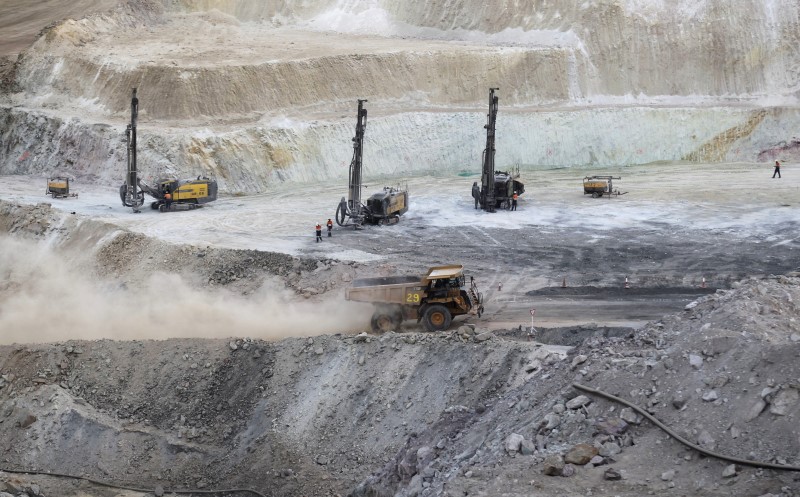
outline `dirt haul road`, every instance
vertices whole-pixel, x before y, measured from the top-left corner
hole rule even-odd
[[[550,326],[588,323],[633,326],[681,308],[693,299],[748,275],[779,274],[796,268],[798,180],[793,177],[771,180],[768,167],[744,164],[705,166],[670,164],[657,164],[639,168],[621,168],[608,173],[623,176],[616,184],[627,194],[618,197],[594,199],[583,195],[580,180],[586,171],[575,168],[524,172],[527,185],[518,212],[487,213],[474,209],[469,194],[472,178],[407,178],[411,194],[411,208],[398,225],[357,230],[337,226],[332,237],[314,244],[313,226],[332,216],[344,188],[327,185],[287,185],[276,192],[250,197],[227,197],[197,211],[163,214],[146,209],[138,215],[121,206],[113,190],[76,183],[79,198],[51,201],[53,208],[138,232],[158,240],[195,246],[281,252],[294,256],[358,263],[345,279],[336,277],[322,285],[329,295],[341,292],[349,279],[377,274],[418,274],[431,265],[460,263],[476,278],[487,300],[486,313],[477,323],[491,328],[530,326],[530,308],[536,308],[535,325]],[[1,199],[28,204],[43,201],[43,179],[7,176],[0,179]],[[377,180],[369,188],[379,190],[383,185]]]

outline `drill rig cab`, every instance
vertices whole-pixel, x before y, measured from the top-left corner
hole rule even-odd
[[[407,189],[396,187],[384,187],[383,191],[375,193],[368,198],[365,205],[361,200],[363,142],[367,119],[367,112],[363,104],[368,100],[358,99],[358,106],[356,132],[353,141],[354,151],[349,170],[348,198],[343,197],[337,207],[335,218],[339,226],[352,226],[359,230],[364,223],[375,224],[394,224],[399,221],[399,217],[408,210],[408,194]]]
[[[169,177],[160,178],[156,183],[156,187],[152,188],[143,182],[139,182],[140,188],[156,200],[151,203],[151,208],[163,212],[174,210],[188,210],[200,207],[203,204],[216,200],[218,188],[216,181],[207,177],[199,177],[195,179],[181,180]],[[172,198],[168,201],[166,197],[168,193]]]

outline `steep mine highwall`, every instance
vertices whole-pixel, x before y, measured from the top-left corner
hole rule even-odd
[[[344,180],[350,160],[356,98],[367,98],[370,115],[365,146],[365,177],[474,172],[480,168],[488,87],[498,87],[497,167],[617,166],[665,161],[720,162],[797,161],[800,154],[798,95],[800,88],[800,5],[786,0],[727,2],[716,0],[672,3],[605,0],[578,4],[564,1],[542,2],[428,2],[412,5],[395,1],[261,2],[253,0],[150,0],[145,2],[123,1],[112,11],[50,25],[5,73],[9,79],[0,100],[0,174],[71,174],[82,180],[116,184],[122,180],[125,160],[123,133],[129,118],[130,88],[140,89],[139,145],[140,167],[146,177],[166,173],[184,177],[213,173],[225,193],[258,193],[286,181]]]
[[[519,1],[443,0],[410,3],[397,0],[362,0],[314,2],[313,6],[296,0],[275,4],[241,0],[177,0],[166,3],[168,10],[182,12],[219,10],[245,21],[274,20],[342,32],[447,39],[480,39],[521,44],[555,44],[576,48],[586,55],[597,72],[597,91],[601,94],[692,95],[797,94],[800,69],[797,47],[800,40],[800,6],[793,0],[745,0],[734,2],[722,0],[679,0],[675,1],[599,0],[588,2],[524,0]]]
[[[609,166],[650,163],[655,161],[748,162],[779,160],[800,162],[800,144],[794,133],[800,123],[800,109],[749,109],[740,107],[678,108],[609,107],[575,111],[527,112],[501,109],[498,118],[496,162],[501,169],[519,164],[524,169],[565,166]],[[349,118],[334,122],[318,122],[308,125],[293,121],[237,128],[180,130],[139,125],[139,166],[145,177],[166,173],[187,177],[210,173],[217,178],[224,193],[251,193],[263,191],[283,182],[346,181],[352,150],[353,124]],[[71,173],[82,180],[117,185],[123,182],[125,167],[124,128],[64,119],[17,109],[0,109],[0,173],[44,175],[54,172]],[[376,117],[369,120],[364,150],[364,176],[370,178],[433,174],[447,175],[480,171],[485,116],[477,112],[418,112]]]

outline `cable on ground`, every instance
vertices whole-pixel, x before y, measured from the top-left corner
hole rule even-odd
[[[645,410],[623,399],[602,391],[573,382],[572,386],[579,390],[608,399],[627,406],[633,409],[646,418],[673,438],[683,444],[707,456],[742,465],[763,468],[792,471],[800,471],[800,466],[784,465],[772,463],[755,461],[727,456],[722,454],[705,449],[687,440],[661,422]]]
[[[8,473],[46,476],[75,479],[85,481],[95,485],[122,490],[154,494],[156,490],[125,486],[111,483],[86,477],[51,472],[27,470],[14,470],[0,467],[0,471]],[[164,488],[164,494],[195,494],[218,495],[244,493],[261,497],[266,497],[265,495],[254,490],[250,489],[201,490],[193,490],[189,489],[177,490]]]

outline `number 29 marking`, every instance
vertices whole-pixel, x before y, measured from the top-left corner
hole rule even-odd
[[[420,294],[416,293],[408,293],[406,296],[406,303],[419,303],[420,301]]]

